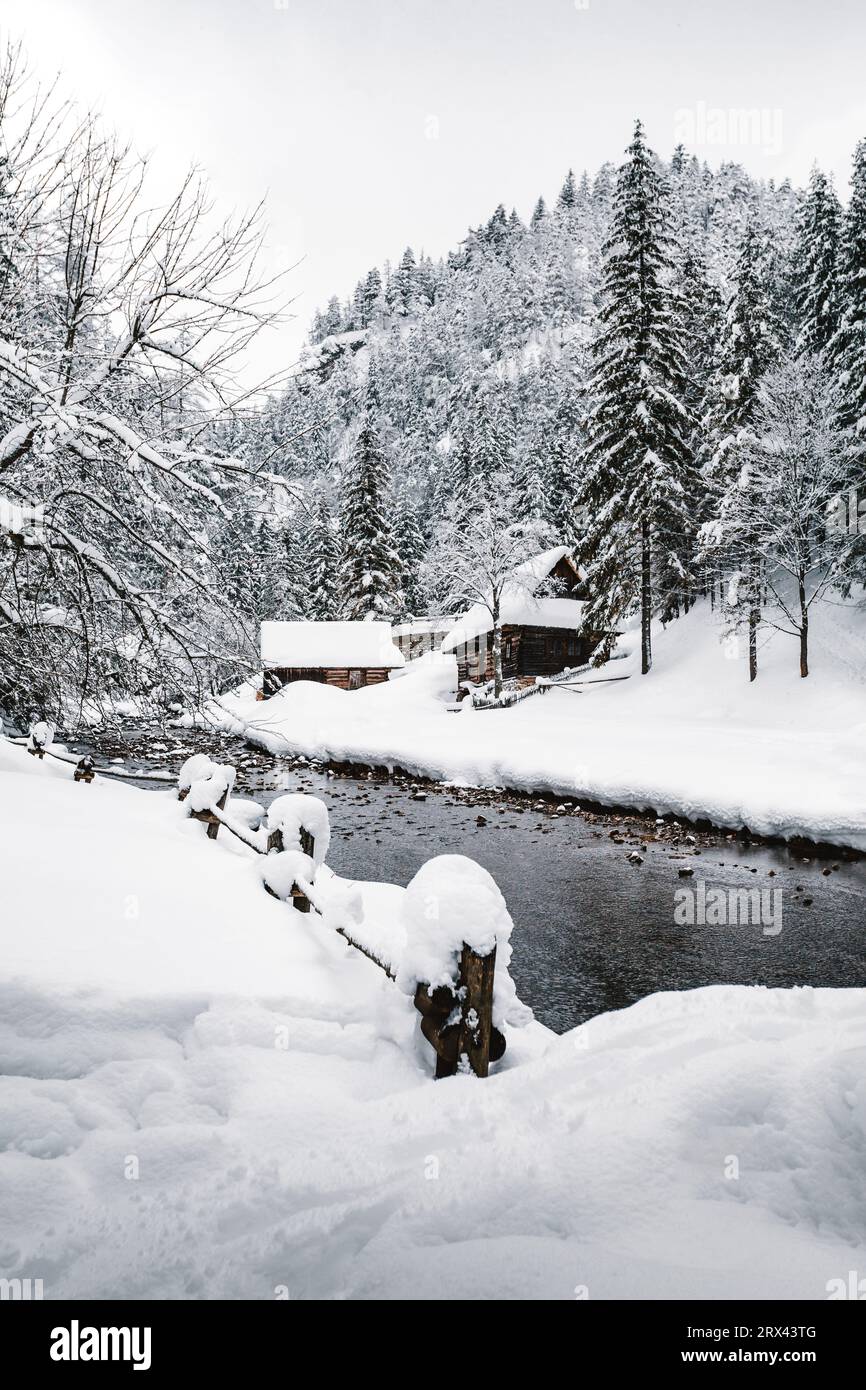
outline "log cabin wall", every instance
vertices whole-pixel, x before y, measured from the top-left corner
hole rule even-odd
[[[326,684],[344,689],[354,689],[385,682],[390,674],[388,668],[281,668],[273,667],[264,672],[263,692],[266,697],[273,694],[286,685],[300,680]]]
[[[584,664],[589,658],[592,644],[575,630],[505,624],[501,631],[503,678],[531,681],[537,676],[549,676],[557,674],[567,667]],[[458,684],[467,681],[479,684],[494,679],[493,633],[455,648],[458,670]]]

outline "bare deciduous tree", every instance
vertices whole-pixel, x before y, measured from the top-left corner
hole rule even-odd
[[[30,81],[18,50],[12,48],[0,65],[0,491],[7,504],[0,518],[0,665],[5,690],[61,710],[73,690],[81,701],[103,691],[188,691],[253,660],[254,638],[228,602],[210,543],[214,521],[230,513],[233,492],[252,470],[220,447],[221,426],[239,406],[232,371],[254,337],[277,318],[276,283],[259,273],[263,208],[218,225],[201,175],[192,170],[167,205],[153,209],[146,196],[148,166],[89,117],[80,119],[50,91],[41,93]],[[279,476],[257,468],[259,485],[291,487]]]
[[[493,638],[494,695],[500,697],[503,683],[501,639],[503,603],[508,598],[530,602],[533,588],[533,576],[518,569],[542,544],[542,529],[537,522],[515,521],[513,514],[513,501],[508,483],[494,480],[483,498],[468,506],[454,502],[436,530],[430,563],[430,586],[437,589],[447,610],[478,605],[489,615]],[[467,631],[467,640],[472,640],[477,633]]]

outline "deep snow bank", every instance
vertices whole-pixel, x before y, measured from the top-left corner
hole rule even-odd
[[[0,1276],[44,1278],[46,1297],[449,1297],[826,1297],[827,1283],[866,1261],[862,1168],[866,1139],[866,992],[719,988],[655,996],[557,1038],[533,1024],[509,1036],[508,1067],[484,1082],[461,1076],[434,1084],[418,1051],[418,1023],[409,999],[338,937],[262,893],[256,859],[226,836],[210,843],[170,797],[102,783],[75,787],[66,768],[36,762],[0,741],[0,844],[3,902],[0,939]],[[366,909],[394,921],[403,893],[393,885],[364,885]]]
[[[265,702],[255,702],[250,688],[222,698],[212,717],[272,751],[401,767],[433,779],[556,793],[713,821],[717,825],[788,837],[803,836],[866,850],[866,627],[864,613],[825,602],[813,619],[813,675],[802,681],[797,674],[795,642],[779,633],[762,647],[759,681],[748,684],[744,652],[733,660],[705,604],[655,636],[655,669],[641,678],[636,652],[597,675],[630,675],[629,680],[550,692],[501,711],[448,710],[456,682],[453,658],[434,654],[412,663],[404,675],[381,686],[353,693],[300,682]]]

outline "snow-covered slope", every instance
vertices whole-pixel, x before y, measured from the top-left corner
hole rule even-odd
[[[146,793],[101,782],[76,787],[64,767],[38,764],[0,740],[0,843],[3,895],[0,941],[0,1276],[44,1278],[46,1297],[442,1298],[826,1297],[827,1282],[865,1264],[862,1167],[866,1136],[866,992],[719,988],[654,996],[558,1038],[532,1023],[509,1039],[509,1067],[483,1082],[463,1076],[432,1083],[409,998],[312,915],[304,918],[262,892],[257,863],[226,837],[209,843],[168,793]],[[376,884],[365,907],[396,913],[402,890]]]
[[[435,653],[411,664],[405,675],[383,687],[349,693],[298,683],[263,704],[247,693],[223,698],[221,715],[268,749],[405,767],[416,773],[470,784],[544,790],[698,818],[759,833],[811,837],[866,850],[866,612],[827,602],[814,613],[812,674],[804,680],[798,676],[796,642],[778,633],[762,647],[758,682],[748,684],[744,650],[732,657],[704,603],[655,636],[655,667],[641,678],[632,632],[623,639],[631,654],[586,679],[630,675],[629,680],[551,691],[504,710],[448,712],[456,681],[453,658]]]

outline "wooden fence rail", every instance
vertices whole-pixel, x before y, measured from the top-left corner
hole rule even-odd
[[[415,991],[414,1004],[421,1017],[421,1032],[436,1054],[435,1077],[439,1079],[469,1068],[479,1078],[488,1077],[490,1064],[502,1059],[507,1041],[492,1021],[496,950],[483,957],[464,943],[453,985],[433,988],[420,982]],[[250,831],[238,824],[228,813],[231,788],[229,784],[212,806],[201,810],[188,809],[188,815],[206,826],[207,839],[216,840],[221,826],[257,854],[266,856],[285,852],[281,829]],[[89,784],[97,773],[128,779],[169,781],[168,776],[140,774],[133,771],[95,767],[93,759],[52,753],[48,746],[29,740],[11,740],[27,747],[27,751],[41,759],[44,755],[74,766],[73,781]],[[299,880],[292,883],[289,896],[294,909],[307,914],[314,910],[325,921],[328,914],[316,891],[315,882],[308,882],[299,875]],[[326,923],[392,980],[396,980],[396,969],[351,936],[343,925]],[[315,838],[308,829],[299,829],[301,852],[315,860]],[[189,795],[190,787],[178,787],[177,800],[184,803]],[[265,883],[265,888],[273,897],[281,896]]]

